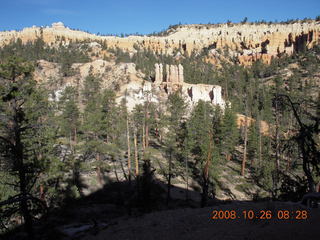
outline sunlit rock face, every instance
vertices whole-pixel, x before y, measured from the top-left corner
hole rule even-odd
[[[159,104],[165,104],[170,94],[178,91],[191,108],[200,100],[209,102],[213,105],[219,105],[223,110],[225,106],[225,102],[221,95],[222,90],[220,86],[203,84],[189,84],[184,82],[183,65],[171,65],[155,64],[155,78],[154,82],[145,81],[142,73],[136,70],[135,64],[131,63],[121,63],[117,64],[99,59],[86,63],[76,63],[71,66],[75,74],[71,76],[64,77],[61,73],[59,64],[40,60],[37,62],[34,74],[34,79],[41,84],[46,84],[53,94],[52,99],[58,100],[64,89],[68,86],[78,89],[80,94],[84,86],[85,79],[91,74],[101,79],[101,89],[111,89],[115,90],[118,103],[125,101],[129,111],[133,110],[136,105],[151,102]]]
[[[146,102],[161,103],[165,104],[170,94],[178,91],[191,108],[201,100],[208,102],[215,106],[220,106],[223,110],[225,107],[225,102],[222,97],[222,88],[216,85],[198,84],[189,84],[184,82],[183,73],[183,65],[165,65],[161,64],[155,64],[155,79],[153,83],[140,80],[131,81],[122,88],[121,95],[118,99],[118,102],[126,101],[128,109],[131,110],[138,104],[143,104]]]
[[[164,91],[167,95],[176,91],[182,92],[181,93],[184,98],[191,106],[195,104],[200,100],[212,103],[214,105],[219,105],[223,110],[225,107],[225,102],[222,97],[222,90],[221,86],[204,84],[189,84],[184,82],[183,66],[179,64],[178,66],[174,65],[165,65],[161,64],[155,64],[155,80],[153,84],[154,88]],[[164,71],[167,73],[164,76]]]
[[[238,59],[241,65],[249,65],[256,60],[260,59],[266,63],[270,63],[271,59],[284,54],[290,55],[294,52],[299,52],[305,48],[309,49],[319,42],[320,36],[320,23],[315,21],[301,22],[286,24],[228,24],[206,25],[182,25],[168,31],[166,36],[131,36],[123,38],[112,36],[101,36],[67,28],[62,22],[53,23],[51,27],[36,27],[26,28],[20,31],[10,31],[0,32],[0,46],[7,44],[20,38],[24,44],[29,41],[33,41],[42,36],[44,41],[52,46],[59,44],[63,37],[65,44],[76,41],[103,41],[110,47],[115,48],[117,47],[131,53],[135,51],[135,47],[146,49],[172,55],[178,48],[182,53],[201,52],[204,48],[212,50],[219,50],[224,51],[228,48],[228,54]],[[218,53],[217,51],[212,51],[210,62],[216,62]]]
[[[221,94],[222,90],[221,86],[216,85],[196,84],[183,84],[182,87],[182,92],[184,96],[186,96],[189,101],[193,104],[197,103],[200,100],[212,103],[214,105],[218,105],[222,108],[224,109],[225,105],[225,101],[222,99],[222,95]]]

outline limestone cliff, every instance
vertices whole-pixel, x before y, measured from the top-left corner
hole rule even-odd
[[[0,33],[0,46],[8,43],[13,40],[20,38],[23,42],[32,41],[41,36],[47,44],[53,45],[63,39],[66,43],[77,40],[104,41],[110,47],[118,47],[127,51],[135,51],[135,47],[146,48],[163,53],[172,54],[177,48],[184,52],[200,51],[204,49],[213,50],[227,50],[230,55],[236,57],[241,64],[247,65],[256,60],[261,59],[266,62],[270,62],[271,58],[284,54],[291,54],[304,48],[310,48],[319,42],[320,28],[320,23],[315,21],[299,22],[289,24],[230,24],[224,24],[208,26],[204,25],[183,25],[169,32],[167,36],[131,36],[123,38],[111,36],[99,36],[92,34],[67,28],[61,23],[55,23],[50,27],[36,27],[26,28],[21,31],[8,31]],[[211,56],[213,60],[218,51],[212,51]]]

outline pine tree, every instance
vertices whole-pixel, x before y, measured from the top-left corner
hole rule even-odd
[[[250,166],[253,167],[254,167],[254,161],[258,158],[259,150],[259,123],[260,122],[256,121],[250,125],[248,129],[248,158],[250,161]]]
[[[228,105],[225,109],[224,114],[222,118],[221,128],[222,144],[222,148],[225,154],[227,160],[230,160],[232,155],[234,151],[234,149],[237,144],[239,140],[239,132],[237,128],[236,117],[235,113],[234,113],[232,108]]]
[[[209,171],[212,166],[213,158],[214,139],[213,122],[213,114],[214,112],[212,107],[208,102],[199,101],[196,106],[195,106],[187,123],[188,139],[188,144],[190,147],[191,154],[193,155],[198,166],[198,175],[201,179],[202,191],[202,195],[201,206],[203,207],[206,205],[207,201],[210,179]]]
[[[142,105],[136,105],[133,111],[133,118],[134,138],[134,148],[135,154],[134,152],[135,158],[135,175],[138,176],[139,174],[139,143],[143,145],[144,133],[143,128],[144,130],[144,123],[143,125],[144,119],[144,109]]]
[[[71,87],[66,87],[59,101],[59,109],[61,113],[58,117],[61,137],[67,140],[66,146],[68,147],[69,152],[65,155],[64,168],[64,175],[68,175],[68,171],[71,171],[71,179],[67,180],[71,183],[67,186],[70,189],[76,188],[79,195],[82,196],[82,185],[80,177],[80,173],[82,166],[81,159],[77,155],[79,154],[78,139],[78,131],[80,127],[80,111],[78,107],[78,94],[75,88]],[[69,196],[71,197],[78,195],[71,190],[70,190]]]
[[[60,123],[61,133],[62,135],[70,140],[70,147],[72,147],[71,141],[77,142],[77,133],[80,123],[80,112],[78,108],[77,93],[75,89],[71,87],[67,87],[62,94],[62,96],[60,99],[59,103],[60,107],[59,108],[61,112],[60,119],[61,125]]]
[[[31,212],[30,202],[35,203],[35,206],[42,205],[41,201],[33,195],[33,182],[37,175],[43,171],[43,163],[46,159],[45,151],[46,143],[43,135],[48,107],[48,103],[42,91],[38,90],[35,82],[32,78],[33,67],[30,63],[26,62],[19,58],[12,57],[0,64],[0,108],[1,112],[0,125],[0,142],[1,152],[0,156],[1,162],[4,161],[8,173],[15,177],[18,182],[18,195],[11,196],[5,201],[0,204],[0,206],[6,206],[12,204],[19,203],[19,207],[20,213],[23,217],[26,231],[31,240],[33,237],[33,222]]]
[[[90,73],[85,80],[84,84],[84,88],[82,92],[83,100],[85,106],[83,114],[83,123],[81,127],[83,132],[83,137],[86,144],[83,147],[84,156],[89,156],[87,157],[92,158],[92,153],[95,160],[95,167],[97,175],[97,179],[100,185],[103,185],[103,172],[104,164],[101,158],[103,153],[105,152],[104,143],[102,136],[103,130],[104,129],[103,122],[103,112],[101,104],[101,94],[100,89],[101,79],[94,76]]]
[[[165,147],[168,160],[168,164],[167,181],[167,206],[171,198],[171,181],[173,174],[175,165],[174,160],[178,155],[181,147],[181,143],[179,137],[181,130],[181,126],[185,112],[186,108],[186,104],[178,92],[176,92],[169,95],[167,103],[168,113],[167,119],[166,119],[168,131],[164,140]]]

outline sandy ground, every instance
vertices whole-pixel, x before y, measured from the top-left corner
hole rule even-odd
[[[230,204],[204,208],[200,209],[182,209],[151,213],[140,217],[123,218],[115,221],[112,225],[107,226],[100,230],[88,232],[80,239],[87,240],[122,239],[120,240],[151,239],[234,239],[244,239],[248,240],[252,239],[301,239],[305,240],[310,239],[320,239],[320,208],[312,209],[308,209],[297,205],[286,203],[265,203],[267,202],[257,203],[239,202]],[[274,216],[271,220],[262,220],[258,219],[250,220],[239,219],[231,220],[212,220],[211,218],[213,209],[220,210],[236,210],[239,216],[242,216],[242,210],[253,210],[258,213],[261,210],[270,210],[276,216],[278,210],[288,210],[294,213],[297,209],[308,210],[308,219],[304,220],[299,220],[295,219],[289,220],[279,220]]]

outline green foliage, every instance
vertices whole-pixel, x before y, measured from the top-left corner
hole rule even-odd
[[[233,110],[230,106],[226,106],[224,113],[223,117],[222,115],[221,132],[222,142],[221,149],[227,156],[233,154],[236,145],[238,144],[239,140],[239,130],[237,129],[236,116]]]
[[[260,122],[256,121],[248,128],[248,147],[247,145],[248,153],[248,159],[252,161],[250,162],[253,163],[258,158],[259,154],[259,131],[260,131],[259,127],[259,123]],[[251,167],[253,167],[252,165]]]
[[[61,72],[63,76],[70,76],[74,74],[73,69],[72,71],[71,67],[73,63],[82,63],[87,62],[91,59],[88,57],[86,52],[87,48],[85,44],[80,44],[72,43],[65,45],[60,44],[58,48],[51,47],[45,44],[42,38],[39,38],[33,42],[29,42],[25,44],[22,43],[21,39],[17,39],[17,41],[11,43],[0,48],[0,58],[3,59],[7,58],[11,56],[18,56],[29,61],[35,62],[42,59],[51,62],[61,63]]]
[[[191,149],[191,153],[197,158],[197,161],[204,162],[206,158],[208,150],[210,139],[210,134],[212,131],[212,122],[213,110],[212,106],[208,103],[201,101],[199,101],[191,113],[191,115],[187,123],[188,135],[188,141],[189,149]]]
[[[4,164],[1,164],[0,179],[0,202],[4,201],[9,198],[9,197],[14,196],[19,193],[18,192],[17,189],[12,187],[12,186],[16,184],[18,180],[16,176],[11,175],[8,171],[8,167],[5,167]]]
[[[45,91],[37,87],[34,80],[31,77],[33,67],[30,63],[16,57],[10,57],[0,64],[0,79],[1,83],[0,98],[0,108],[1,112],[0,125],[0,142],[1,152],[0,156],[1,164],[4,168],[6,177],[10,176],[17,181],[10,185],[6,186],[6,182],[1,184],[1,188],[6,188],[8,195],[0,197],[7,197],[11,204],[5,204],[2,212],[9,222],[12,215],[16,213],[17,208],[16,204],[19,203],[19,210],[24,219],[29,236],[32,236],[32,220],[31,213],[34,212],[38,213],[38,207],[42,206],[37,199],[36,182],[38,175],[42,174],[46,177],[46,169],[52,156],[50,151],[51,147],[50,135],[48,133],[50,128],[48,120],[50,105],[47,100],[48,96]],[[12,196],[8,196],[9,193],[18,195]],[[34,204],[28,205],[29,201]]]
[[[170,166],[167,172],[167,176],[169,174],[174,176],[178,173],[176,167],[180,163],[177,161],[181,158],[182,152],[182,130],[183,118],[186,112],[186,103],[180,95],[178,91],[169,95],[167,102],[167,107],[168,115],[163,119],[167,128],[167,132],[164,138],[165,152]]]
[[[187,122],[187,142],[186,140],[187,147],[195,158],[196,162],[200,165],[200,169],[202,169],[208,157],[209,151],[211,151],[212,158],[210,161],[217,164],[220,153],[219,143],[221,134],[220,129],[221,117],[219,109],[213,108],[211,104],[200,100],[194,108],[192,112],[190,117]],[[211,164],[213,169],[215,164]],[[209,142],[214,141],[211,143]]]
[[[259,184],[261,184],[262,188],[266,190],[267,192],[271,193],[274,191],[273,184],[273,177],[275,169],[274,162],[272,162],[270,158],[268,160],[266,157],[262,163],[258,171],[259,171],[258,174]]]
[[[136,54],[133,55],[132,60],[136,65],[136,68],[141,71],[148,77],[155,75],[154,70],[155,63],[159,63],[159,59],[152,51],[148,50],[141,50],[139,49]],[[151,79],[146,79],[149,80]]]
[[[97,77],[92,74],[92,68],[90,68],[89,73],[89,74],[85,79],[84,83],[84,87],[82,91],[83,103],[86,104],[90,103],[91,100],[95,101],[94,102],[98,101],[99,95],[100,97],[101,81],[102,81],[101,78]]]
[[[133,119],[135,127],[137,131],[138,136],[140,136],[141,137],[143,133],[142,134],[143,129],[144,121],[145,116],[144,109],[143,105],[139,104],[137,105],[136,105],[133,111]]]
[[[187,106],[184,100],[180,95],[179,92],[175,92],[175,93],[170,94],[168,98],[167,106],[169,114],[168,119],[169,126],[170,130],[174,132],[177,137],[178,133],[176,131],[178,128],[179,130],[179,125],[181,125]]]
[[[116,57],[116,63],[122,63],[120,62],[127,63],[131,62],[131,59],[129,53],[122,50],[123,49],[117,48],[115,49],[109,49],[109,52],[113,53]]]
[[[216,76],[214,70],[214,66],[210,63],[205,62],[204,57],[207,54],[204,52],[200,55],[195,52],[192,52],[190,56],[181,60],[181,64],[182,64],[184,68],[184,72],[185,82],[195,84],[201,83],[208,84],[217,84],[217,82],[215,78]]]
[[[71,87],[67,87],[62,94],[62,97],[60,98],[59,105],[59,110],[62,112],[60,116],[60,120],[61,134],[65,137],[74,139],[76,137],[77,129],[79,128],[80,122],[80,112],[78,108],[77,94],[76,89],[75,89]]]

